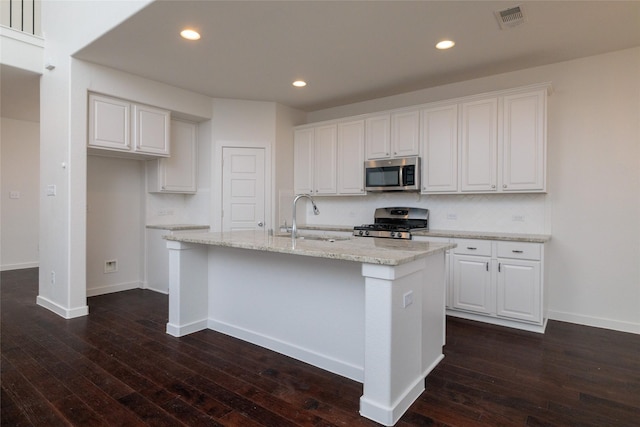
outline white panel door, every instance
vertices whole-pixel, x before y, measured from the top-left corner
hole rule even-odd
[[[322,126],[315,129],[315,133],[314,150],[315,154],[314,165],[314,194],[322,194],[327,195],[336,194],[337,190],[337,128],[335,124],[333,125]]]
[[[429,109],[422,111],[422,192],[456,192],[458,188],[458,105],[449,106]]]
[[[516,260],[506,259],[499,259],[498,269],[497,292],[497,314],[498,316],[540,323],[542,321],[541,310],[541,269],[539,261]]]
[[[505,96],[503,102],[504,107],[503,134],[503,166],[502,191],[516,191],[545,190],[545,113],[546,91],[542,90],[532,93]]]
[[[265,216],[265,153],[263,148],[245,148],[223,147],[223,171],[222,176],[223,198],[222,227],[223,231],[242,230],[252,230],[264,228]]]
[[[497,149],[498,145],[497,132],[497,97],[484,100],[462,103],[462,131],[461,155],[462,175],[461,190],[464,192],[483,191],[481,192],[496,191],[497,181]]]
[[[495,305],[495,297],[493,296],[489,257],[481,257],[453,254],[453,299],[452,304],[453,308],[487,314],[493,314]]]
[[[294,192],[297,194],[307,193],[312,194],[314,190],[314,139],[315,133],[314,128],[308,128],[294,131]]]
[[[384,115],[372,117],[366,119],[366,131],[365,135],[366,147],[366,158],[369,160],[384,158],[389,158],[391,154],[390,145],[390,114],[384,114]]]
[[[364,194],[364,139],[365,127],[363,119],[356,121],[338,124],[338,152],[337,156],[338,168],[338,194]]]
[[[164,183],[162,187],[162,191],[191,193],[196,192],[197,186],[197,124],[183,121],[171,120],[171,141],[173,148],[171,153],[171,157],[159,160],[163,163],[164,169]]]
[[[137,152],[156,155],[166,157],[170,156],[170,112],[168,111],[148,106],[133,104],[134,120],[134,150]]]
[[[93,94],[89,95],[89,137],[88,146],[126,151],[130,151],[130,110],[131,106],[129,102]]]
[[[420,115],[418,110],[413,111],[393,113],[391,116],[391,143],[393,157],[416,156],[419,154],[419,143]]]

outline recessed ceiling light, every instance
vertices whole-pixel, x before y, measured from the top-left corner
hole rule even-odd
[[[303,87],[307,85],[307,83],[305,81],[301,80],[297,80],[292,83],[294,87]]]
[[[442,50],[449,49],[455,46],[455,42],[454,42],[450,40],[445,40],[441,41],[436,44],[436,48]]]
[[[180,32],[180,35],[184,38],[188,40],[199,40],[201,37],[199,33],[194,30],[190,29],[185,29]]]

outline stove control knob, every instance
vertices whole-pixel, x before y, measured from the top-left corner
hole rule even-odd
[[[392,231],[391,233],[390,231],[390,237],[394,238],[396,237],[396,233]]]
[[[366,232],[365,230],[365,235],[368,236],[370,235],[368,234],[370,234],[368,230]]]
[[[364,232],[363,230],[359,230],[359,235],[362,236],[363,236]]]

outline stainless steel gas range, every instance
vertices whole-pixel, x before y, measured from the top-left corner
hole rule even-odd
[[[418,230],[428,230],[428,221],[429,213],[428,209],[407,207],[388,207],[386,208],[376,208],[374,216],[374,223],[354,227],[353,235],[364,237],[375,237],[401,239],[412,239],[411,231]]]

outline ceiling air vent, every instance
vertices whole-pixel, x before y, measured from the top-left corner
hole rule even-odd
[[[516,26],[522,24],[525,20],[524,12],[524,8],[520,5],[509,8],[497,11],[494,12],[499,24],[501,29],[505,30]]]

